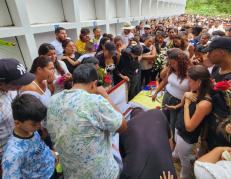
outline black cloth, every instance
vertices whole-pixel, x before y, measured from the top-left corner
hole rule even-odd
[[[65,63],[69,72],[72,74],[73,74],[73,72],[76,67],[77,66],[73,66],[70,62],[69,64],[69,61],[65,59],[66,60],[63,60]],[[74,61],[77,61],[79,57],[80,57],[78,53],[75,53],[75,54],[74,58],[70,58]]]
[[[115,56],[112,57],[113,61],[114,65],[115,65],[115,69],[111,72],[109,73],[112,73],[114,85],[115,85],[121,81],[122,80],[119,75],[120,73],[117,66],[118,66],[117,59],[117,57]],[[104,55],[105,54],[101,53],[100,54],[95,56],[99,61],[99,67],[103,68],[104,70],[106,67]]]
[[[205,126],[205,121],[210,119],[210,115],[208,115],[206,116],[195,130],[191,132],[188,132],[185,127],[184,118],[184,107],[183,109],[182,107],[177,116],[176,127],[178,129],[178,133],[187,143],[192,144],[197,143],[198,141],[198,139],[201,133],[202,128]],[[190,118],[192,117],[196,110],[196,106],[197,104],[198,103],[194,102],[190,104],[189,108]],[[204,97],[203,101],[204,100],[208,100],[206,101],[212,102],[210,98]]]
[[[130,54],[125,51],[127,50],[123,50],[121,53],[120,62],[118,65],[118,69],[120,73],[124,75],[129,77],[130,80],[129,85],[129,93],[128,91],[129,100],[130,100],[134,97],[140,92],[141,88],[141,82],[140,84],[141,78],[141,74],[140,65],[138,59],[139,58],[133,58]]]
[[[220,91],[212,91],[212,99],[213,107],[211,117],[207,122],[208,126],[208,130],[207,141],[208,147],[210,150],[218,146],[230,146],[231,148],[231,141],[229,141],[222,130],[222,126],[226,120],[229,120],[231,113],[231,109],[226,102],[225,98],[224,97],[224,93]],[[212,79],[213,79],[217,82],[222,81],[226,81],[231,80],[231,72],[226,74],[221,75],[219,74],[220,68],[219,66],[215,66],[213,69],[212,74]],[[228,99],[231,100],[231,98]]]
[[[151,80],[152,76],[153,73],[151,72],[153,72],[152,69],[148,69],[150,70],[141,70],[141,84],[142,86],[144,82],[145,87]]]
[[[143,50],[143,54],[149,53],[151,51],[150,48],[144,45],[142,45]]]
[[[170,128],[169,127],[168,122],[164,114],[159,110],[149,110],[151,111],[142,112],[140,113],[129,121],[127,131],[120,135],[120,147],[121,155],[123,159],[123,169],[121,174],[120,179],[158,179],[163,171],[170,171],[174,175],[174,179],[177,179],[177,177],[173,163],[172,158],[171,150],[169,144],[169,139],[171,136]]]
[[[132,78],[134,74],[138,74],[136,73],[140,70],[140,66],[138,60],[139,59],[135,59],[129,54],[128,54],[124,49],[121,53],[120,61],[118,65],[118,70],[124,75],[129,76],[127,77]]]

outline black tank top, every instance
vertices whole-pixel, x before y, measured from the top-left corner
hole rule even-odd
[[[182,108],[179,112],[177,116],[176,127],[178,131],[178,133],[187,143],[192,144],[196,143],[198,142],[198,138],[201,132],[202,127],[203,127],[206,120],[208,120],[209,116],[210,115],[205,116],[205,117],[199,125],[194,131],[190,132],[187,131],[185,127],[184,118],[184,108]],[[197,102],[194,102],[190,104],[189,108],[190,118],[192,117],[196,109]],[[210,102],[211,102],[211,99],[209,97],[205,97],[201,100],[206,100]]]

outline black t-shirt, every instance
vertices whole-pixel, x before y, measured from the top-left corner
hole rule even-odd
[[[120,61],[118,65],[118,69],[120,72],[122,74],[129,77],[131,80],[134,76],[135,75],[139,74],[140,69],[140,65],[138,59],[135,59],[124,50],[123,50],[121,54],[121,56]]]
[[[65,63],[69,72],[72,74],[73,74],[73,72],[76,67],[77,66],[73,66],[70,62],[69,64],[69,61],[65,59],[66,60],[63,60]],[[79,59],[79,54],[77,53],[74,54],[76,55],[72,58],[70,58],[74,61],[77,61],[78,57]]]
[[[120,74],[118,70],[117,56],[113,56],[113,58],[112,56],[113,62],[115,66],[114,70],[109,72],[110,73],[113,75],[113,79],[114,85],[115,85],[121,81],[122,80],[119,75]],[[99,66],[104,69],[106,68],[105,60],[104,55],[105,54],[101,53],[97,55],[96,56],[96,57],[99,61]]]
[[[174,179],[177,178],[174,166],[172,160],[172,153],[169,144],[169,139],[171,136],[171,134],[168,122],[164,114],[159,110],[150,110],[139,114],[133,118],[128,122],[128,127],[127,131],[120,136],[120,147],[121,153],[123,160],[123,169],[121,174],[120,179],[155,179],[159,178],[163,171],[170,171],[174,175]]]
[[[191,132],[188,132],[185,127],[184,118],[184,108],[181,108],[177,116],[176,127],[178,129],[178,133],[187,143],[192,144],[197,143],[198,141],[199,136],[201,132],[202,127],[204,127],[205,121],[209,120],[210,116],[211,115],[208,115],[206,116],[195,130]],[[194,102],[190,104],[189,109],[190,117],[192,117],[195,112],[197,103],[195,102]],[[212,102],[212,100],[206,97],[202,100],[208,100],[206,101]]]
[[[211,117],[208,121],[208,132],[207,141],[209,149],[212,149],[218,146],[231,146],[231,141],[228,140],[228,138],[222,129],[223,124],[228,120],[229,120],[231,112],[231,108],[228,105],[225,99],[224,93],[221,91],[213,91],[212,94],[213,109],[212,112]],[[220,67],[216,65],[213,69],[212,74],[212,78],[217,82],[222,81],[226,81],[231,80],[231,72],[229,73],[220,75],[219,70],[220,72]],[[231,101],[231,98],[229,98],[229,101]]]

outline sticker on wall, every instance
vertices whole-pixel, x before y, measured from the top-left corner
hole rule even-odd
[[[16,44],[16,42],[10,42],[3,40],[0,39],[0,45],[11,47],[15,46]]]
[[[97,21],[93,21],[93,27],[96,27],[97,25]]]
[[[55,27],[54,28],[55,30],[59,27],[61,27],[57,24],[53,26]]]

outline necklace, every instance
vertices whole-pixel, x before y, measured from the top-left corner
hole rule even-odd
[[[42,88],[34,81],[33,80],[33,84],[37,85],[36,86],[40,91],[41,92],[43,93],[41,94],[45,94],[44,90],[42,90]]]

